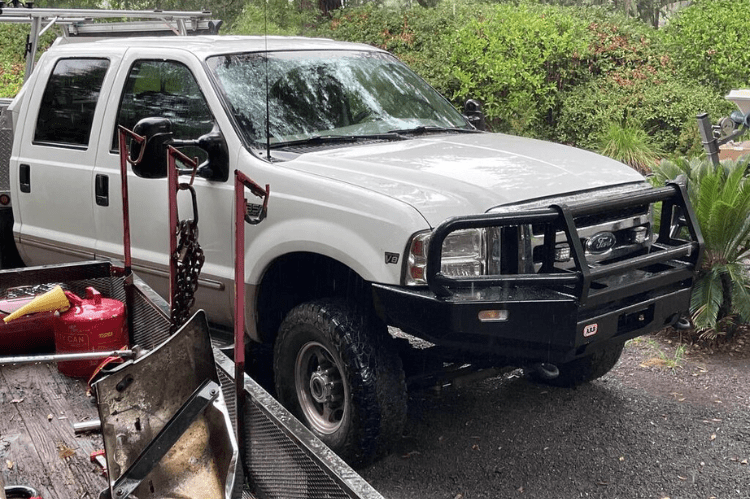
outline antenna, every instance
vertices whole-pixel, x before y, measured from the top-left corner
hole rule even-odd
[[[268,60],[269,56],[268,47],[268,35],[267,33],[268,29],[267,25],[268,21],[268,0],[264,0],[264,32],[265,54],[265,88],[266,110],[266,149],[267,159],[270,163],[271,159],[270,136],[270,121],[269,98],[269,83]]]

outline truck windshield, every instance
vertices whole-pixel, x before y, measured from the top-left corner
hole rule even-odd
[[[220,85],[237,123],[248,142],[258,145],[266,143],[266,118],[268,122],[269,143],[279,146],[312,138],[363,137],[397,131],[401,133],[411,130],[470,129],[465,119],[450,103],[393,56],[384,53],[361,51],[292,51],[282,52],[234,54],[211,57],[207,62]]]

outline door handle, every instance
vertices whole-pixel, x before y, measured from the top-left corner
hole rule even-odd
[[[23,193],[31,193],[30,176],[30,165],[26,164],[21,164],[19,167],[19,175],[20,191]]]
[[[107,207],[105,206],[109,206],[109,179],[107,175],[101,174],[97,174],[95,178],[95,200],[97,205]]]

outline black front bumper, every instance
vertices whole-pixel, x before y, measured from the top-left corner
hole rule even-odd
[[[434,231],[430,247],[426,272],[429,289],[373,284],[376,307],[391,325],[443,347],[445,351],[468,361],[476,357],[511,365],[520,365],[532,362],[564,363],[608,345],[655,331],[673,323],[689,309],[691,291],[702,254],[703,242],[683,185],[675,182],[667,187],[640,194],[572,207],[556,206],[534,212],[454,218],[443,223]],[[547,236],[552,240],[557,230],[565,230],[577,267],[573,272],[556,269],[550,259],[538,274],[523,274],[452,278],[440,274],[440,250],[445,236],[454,231],[474,227],[517,225],[523,223],[548,224]],[[661,202],[662,210],[660,234],[648,253],[591,268],[588,264],[574,222],[575,217],[606,209],[647,203]],[[672,227],[678,218],[689,233],[689,240],[674,238]],[[480,320],[480,312],[498,311],[499,320]]]

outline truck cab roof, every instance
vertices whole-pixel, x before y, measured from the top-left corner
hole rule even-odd
[[[329,39],[319,38],[273,36],[244,36],[200,35],[187,37],[143,37],[108,39],[89,42],[65,43],[60,43],[50,49],[50,53],[68,52],[80,54],[92,47],[101,47],[105,45],[115,53],[122,53],[132,48],[151,48],[181,50],[196,54],[201,59],[212,55],[243,52],[347,50],[358,50],[376,52],[385,52],[380,49],[365,44],[337,41]]]

